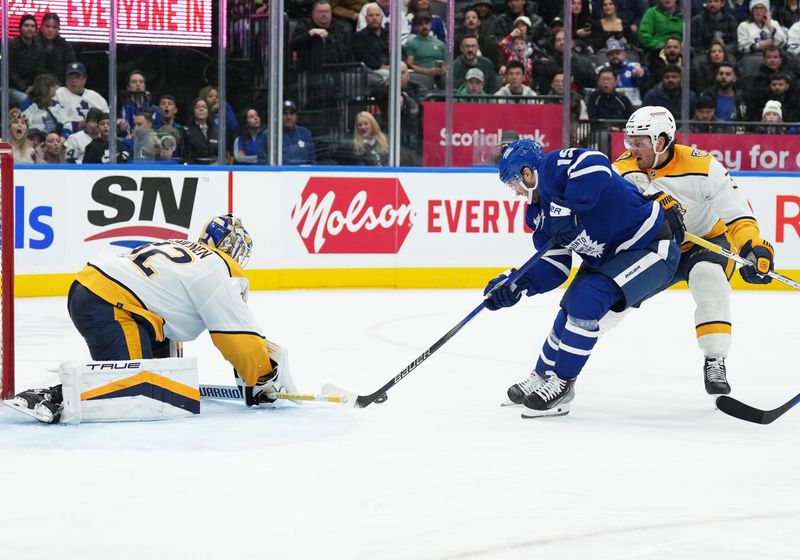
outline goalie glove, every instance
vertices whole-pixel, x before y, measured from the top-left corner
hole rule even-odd
[[[772,278],[765,275],[774,269],[774,249],[768,241],[758,238],[747,241],[739,251],[739,255],[753,264],[740,267],[740,273],[742,277],[746,282],[756,284],[767,284],[771,282]]]
[[[659,191],[646,197],[659,203],[664,212],[666,220],[672,232],[674,240],[680,245],[683,243],[686,229],[683,216],[685,210],[680,203],[669,194],[662,191]]]
[[[486,308],[493,311],[506,307],[510,307],[516,304],[520,300],[523,291],[527,290],[530,285],[530,281],[524,276],[517,279],[514,283],[508,284],[507,278],[517,270],[512,268],[508,273],[504,273],[489,281],[484,291],[484,295],[486,295],[485,304]]]
[[[270,359],[273,368],[272,372],[259,378],[258,382],[253,386],[242,386],[242,393],[246,406],[257,406],[264,403],[269,404],[274,403],[277,399],[277,395],[283,388],[279,380],[280,372],[277,364],[274,360]],[[237,382],[240,379],[237,372]]]

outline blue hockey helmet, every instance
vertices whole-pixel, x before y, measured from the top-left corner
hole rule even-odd
[[[545,154],[541,145],[536,141],[529,139],[521,139],[512,143],[503,150],[499,164],[499,175],[502,182],[517,192],[521,189],[528,193],[529,200],[536,187],[529,189],[524,184],[522,177],[522,170],[526,167],[530,168],[538,178],[538,167]]]
[[[206,223],[198,241],[227,254],[243,267],[247,265],[253,245],[250,235],[244,227],[240,219],[232,214],[228,214],[213,217]]]

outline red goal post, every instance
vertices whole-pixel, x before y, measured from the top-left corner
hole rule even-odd
[[[0,304],[0,370],[0,398],[6,399],[14,395],[14,246],[14,197],[13,154],[11,146],[0,142],[0,275],[1,279]]]

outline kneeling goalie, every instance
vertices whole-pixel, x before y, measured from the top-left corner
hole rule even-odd
[[[238,217],[228,214],[212,218],[205,226],[198,242],[175,240],[150,243],[116,256],[102,256],[92,260],[77,275],[69,291],[68,310],[73,323],[86,341],[94,362],[85,364],[65,363],[59,369],[61,385],[45,389],[33,389],[18,394],[13,401],[15,406],[46,423],[88,420],[148,420],[199,414],[200,398],[195,359],[177,357],[175,341],[191,341],[207,329],[215,345],[234,368],[244,401],[249,406],[274,403],[279,392],[297,392],[288,370],[288,361],[284,350],[266,340],[256,319],[246,303],[249,285],[243,271],[251,252],[253,242]]]

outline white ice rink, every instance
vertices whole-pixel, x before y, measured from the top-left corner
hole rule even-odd
[[[169,422],[46,426],[5,408],[0,411],[0,559],[341,559],[345,560],[488,559],[713,559],[800,559],[800,410],[792,410],[769,426],[749,424],[716,412],[702,385],[701,356],[694,339],[691,296],[686,290],[661,293],[601,340],[578,382],[570,415],[560,418],[521,420],[519,408],[500,408],[506,388],[528,372],[554,317],[561,291],[525,300],[513,309],[481,313],[452,340],[389,392],[388,402],[358,410],[320,403],[273,410],[247,410],[239,402],[204,402],[200,417]],[[269,337],[290,349],[293,376],[300,390],[315,392],[328,380],[363,394],[379,388],[471,311],[481,301],[479,290],[409,291],[356,290],[255,292],[250,300]],[[735,292],[734,297],[734,346],[727,364],[734,395],[754,406],[774,408],[800,391],[800,294],[793,292]],[[17,388],[55,384],[56,375],[45,371],[62,360],[88,360],[88,352],[66,314],[64,297],[17,300]],[[201,382],[232,384],[230,372],[206,336],[186,346],[186,354],[199,356]]]

